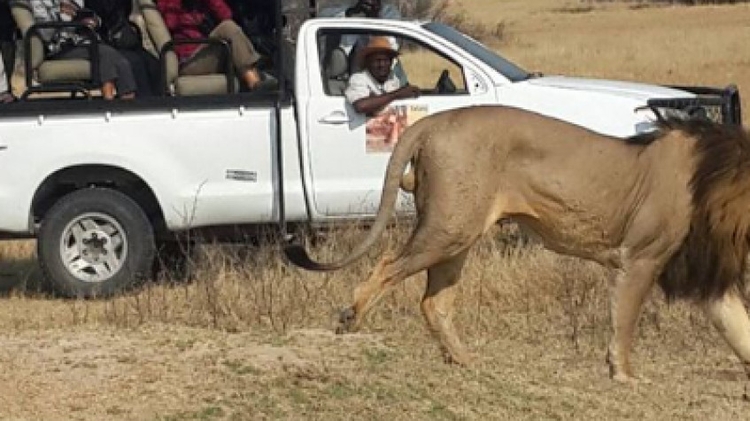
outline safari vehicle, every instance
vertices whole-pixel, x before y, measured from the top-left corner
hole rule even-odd
[[[740,124],[740,100],[736,88],[679,88],[624,82],[541,75],[528,72],[473,39],[440,22],[347,18],[323,18],[315,16],[325,5],[310,1],[272,1],[266,19],[271,28],[253,40],[266,46],[266,71],[278,80],[278,86],[262,92],[182,90],[179,75],[169,77],[174,41],[159,39],[159,13],[147,7],[151,0],[139,0],[145,23],[144,36],[153,42],[164,67],[164,96],[127,101],[104,101],[91,96],[90,84],[69,81],[54,85],[54,99],[43,93],[46,81],[39,81],[39,68],[29,67],[28,80],[35,94],[0,109],[0,232],[3,238],[37,238],[39,263],[54,291],[65,296],[107,296],[132,286],[149,274],[158,250],[167,249],[183,232],[238,232],[224,239],[244,238],[243,229],[272,225],[286,231],[287,224],[315,224],[348,219],[366,220],[376,212],[390,146],[377,127],[368,130],[368,118],[355,112],[342,95],[352,67],[352,51],[344,51],[337,42],[343,36],[384,35],[397,40],[401,53],[398,64],[410,83],[423,88],[421,97],[391,104],[395,117],[409,121],[442,110],[486,104],[501,104],[526,109],[573,123],[606,135],[624,137],[652,129],[657,116],[667,113],[709,117],[726,124]],[[26,58],[35,59],[34,27],[25,30]],[[401,211],[410,210],[406,193],[399,204]],[[223,77],[231,87],[231,69]],[[61,86],[71,92],[60,99]]]

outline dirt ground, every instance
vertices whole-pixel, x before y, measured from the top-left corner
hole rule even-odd
[[[642,315],[633,361],[641,381],[632,386],[611,382],[604,359],[609,335],[605,270],[589,264],[499,237],[486,239],[470,257],[459,296],[457,323],[468,346],[479,355],[475,365],[465,368],[445,364],[419,313],[419,302],[425,279],[416,276],[383,299],[360,333],[340,336],[332,333],[338,309],[350,299],[354,281],[365,276],[370,264],[365,260],[348,272],[320,276],[284,266],[278,253],[265,251],[254,257],[239,257],[223,250],[206,252],[199,262],[198,280],[186,284],[159,282],[115,299],[79,301],[55,299],[38,292],[17,290],[0,301],[0,420],[260,420],[265,419],[310,420],[547,420],[746,420],[750,408],[745,389],[749,384],[737,359],[695,307],[684,303],[666,304],[661,293],[655,290]],[[31,258],[0,266],[0,272],[36,278],[37,271]],[[3,253],[28,256],[33,244],[21,243]],[[333,238],[333,253],[340,253],[352,244]]]
[[[148,324],[135,329],[114,329],[104,326],[30,330],[0,336],[0,419],[33,420],[189,420],[324,419],[328,420],[495,419],[583,419],[746,420],[750,405],[743,397],[743,376],[735,360],[721,342],[664,351],[660,338],[652,337],[638,345],[637,362],[641,374],[651,382],[634,386],[617,385],[608,379],[602,348],[579,350],[560,341],[553,330],[537,338],[505,338],[501,329],[480,340],[482,360],[473,368],[463,369],[442,364],[432,344],[423,335],[389,331],[342,336],[333,335],[330,329],[293,330],[282,336],[266,336],[249,333],[230,333],[165,324]]]

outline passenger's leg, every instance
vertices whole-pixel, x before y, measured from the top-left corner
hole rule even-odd
[[[14,101],[15,99],[10,90],[10,86],[7,82],[3,61],[0,61],[0,104],[4,104],[9,103]]]
[[[7,82],[5,70],[4,65],[2,61],[0,61],[0,94],[1,94],[8,91],[9,87]]]
[[[222,71],[222,64],[226,58],[222,48],[214,45],[206,45],[201,47],[189,58],[180,66],[180,73],[184,75],[202,75],[216,73]]]
[[[131,98],[135,96],[136,87],[132,71],[130,65],[124,57],[111,47],[106,45],[99,45],[98,51],[99,57],[99,75],[102,82],[102,94],[105,99],[114,99],[117,94],[123,98]],[[57,57],[65,59],[73,59],[77,58],[90,59],[88,47],[76,47],[61,53]]]
[[[136,96],[137,86],[130,62],[121,54],[115,49],[107,45],[99,45],[100,67],[100,73],[103,81],[113,81],[117,89],[117,94],[120,98],[127,99],[131,99]],[[107,63],[105,67],[104,63]]]
[[[158,61],[154,58],[156,65],[156,71],[148,59],[149,54],[142,50],[118,50],[128,62],[133,74],[136,86],[136,91],[139,97],[144,97],[156,95],[157,90],[154,86],[158,86]],[[141,52],[146,53],[141,55]]]
[[[101,89],[102,95],[102,97],[106,100],[113,100],[116,96],[116,88],[114,82],[110,81],[106,81],[108,82],[103,82]]]
[[[11,94],[12,89],[11,83],[12,75],[14,71],[15,61],[15,42],[11,41],[0,41],[0,50],[2,53],[2,61],[0,64],[0,92],[7,92]]]
[[[226,20],[221,23],[211,32],[210,37],[215,37],[231,41],[231,54],[234,65],[238,73],[247,86],[251,89],[255,88],[261,81],[256,65],[260,57],[249,39],[235,22],[230,20]]]
[[[151,92],[155,95],[161,94],[161,86],[160,82],[161,76],[161,68],[159,60],[145,49],[140,49],[135,51],[140,56],[144,66],[148,74],[149,85]]]
[[[5,76],[7,79],[3,82],[7,84],[6,91],[10,93],[11,89],[11,75],[14,73],[16,52],[16,42],[14,33],[16,29],[15,23],[11,15],[11,11],[7,2],[0,1],[0,51],[2,55],[2,66],[5,70]],[[0,84],[4,83],[0,80]],[[4,91],[0,88],[0,92]]]

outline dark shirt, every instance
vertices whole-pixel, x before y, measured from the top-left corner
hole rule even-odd
[[[8,0],[0,0],[0,42],[13,41],[16,29],[16,25],[14,20],[11,14],[10,9],[8,4]]]
[[[85,2],[85,7],[94,11],[101,18],[101,26],[99,32],[103,34],[107,34],[113,28],[119,25],[127,22],[132,11],[132,0],[89,0]]]
[[[174,39],[197,39],[204,38],[209,34],[212,20],[217,24],[225,20],[232,19],[232,11],[224,0],[159,0],[157,6],[169,31]],[[196,44],[183,44],[175,47],[175,51],[181,60],[188,58],[200,47]]]

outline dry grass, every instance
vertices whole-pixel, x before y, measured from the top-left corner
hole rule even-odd
[[[199,254],[197,279],[189,284],[162,280],[129,295],[106,301],[63,301],[35,293],[11,293],[0,312],[1,340],[0,362],[6,386],[0,390],[0,418],[43,419],[351,419],[353,413],[363,419],[587,419],[591,418],[702,419],[741,419],[747,404],[741,400],[741,373],[734,358],[698,313],[682,305],[667,307],[657,292],[645,310],[635,355],[639,370],[655,383],[634,388],[617,386],[608,379],[603,359],[608,333],[605,272],[599,267],[542,250],[537,244],[523,244],[506,228],[489,236],[476,248],[466,269],[460,295],[458,321],[470,346],[481,354],[481,361],[470,370],[445,366],[425,329],[417,308],[425,281],[420,275],[395,289],[373,313],[363,334],[336,336],[332,332],[338,309],[349,301],[355,282],[366,275],[372,261],[367,258],[345,273],[313,274],[286,265],[273,244],[260,248],[207,246]],[[319,257],[327,260],[345,253],[363,232],[352,228],[332,234],[314,246]],[[384,243],[401,244],[406,229],[393,229]],[[28,254],[28,243],[4,248],[3,253]],[[22,273],[34,272],[31,259],[13,269]]]
[[[533,244],[522,244],[506,228],[489,236],[474,250],[463,277],[457,319],[467,343],[482,356],[475,368],[462,369],[441,364],[437,348],[427,334],[417,308],[425,281],[419,275],[388,294],[359,335],[336,336],[331,333],[339,308],[349,303],[355,283],[365,277],[375,258],[364,259],[351,270],[328,274],[310,273],[285,265],[276,247],[202,247],[194,282],[160,281],[117,299],[97,301],[69,301],[50,298],[36,288],[39,280],[31,242],[7,242],[0,245],[0,281],[11,289],[0,307],[0,419],[90,420],[337,419],[598,419],[746,420],[749,407],[742,399],[742,374],[735,358],[694,308],[682,304],[667,306],[657,291],[645,308],[635,352],[636,368],[654,383],[622,387],[608,380],[604,356],[609,333],[605,271],[594,265],[548,252]],[[506,21],[506,35],[494,45],[523,66],[544,71],[664,83],[721,85],[732,81],[750,88],[744,40],[748,38],[750,10],[747,6],[663,7],[632,9],[631,5],[547,0],[525,1],[468,0],[455,3],[474,21],[489,26]],[[363,233],[354,228],[334,233],[314,246],[323,260],[344,254]],[[391,230],[383,243],[397,246],[403,239],[403,230]]]

